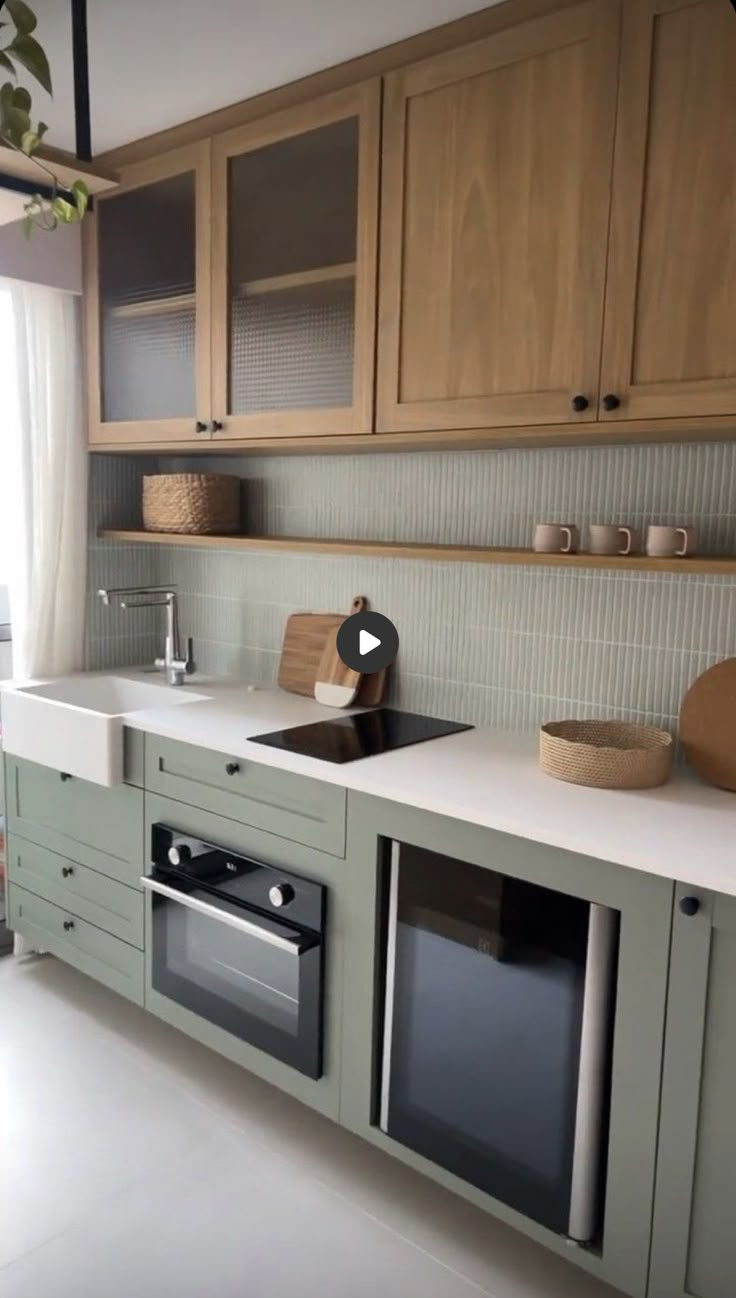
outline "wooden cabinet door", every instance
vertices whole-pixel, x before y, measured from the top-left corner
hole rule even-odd
[[[192,443],[210,438],[210,144],[206,141],[129,168],[119,189],[95,199],[95,210],[84,226],[85,250],[86,343],[89,399],[89,439],[92,446],[116,444]]]
[[[602,394],[614,394],[622,404],[612,411],[601,410],[601,419],[728,415],[736,412],[736,101],[736,23],[731,5],[720,0],[625,0],[603,363]]]
[[[584,422],[596,419],[617,75],[620,8],[617,0],[590,0],[505,29],[477,43],[422,62],[387,78],[384,120],[384,170],[379,313],[379,431],[392,431]],[[571,402],[581,396],[589,404],[578,412]]]
[[[372,432],[375,355],[375,316],[380,108],[380,81],[366,82],[225,133],[213,141],[213,376],[214,440]]]
[[[695,915],[683,913],[679,904],[698,890],[677,887],[671,961],[654,1222],[650,1298],[733,1298],[736,1282],[736,898],[698,894],[699,909]]]

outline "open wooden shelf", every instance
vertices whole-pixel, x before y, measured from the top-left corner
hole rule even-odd
[[[541,554],[521,548],[487,548],[419,543],[283,537],[188,535],[102,528],[98,534],[102,539],[123,542],[202,548],[281,551],[452,562],[623,570],[634,572],[691,573],[736,576],[736,557],[706,556],[695,555],[684,558],[653,558],[645,555],[635,556],[576,554]]]
[[[248,281],[241,284],[239,288],[239,295],[243,297],[258,296],[270,293],[355,278],[357,267],[355,261],[302,271]]]

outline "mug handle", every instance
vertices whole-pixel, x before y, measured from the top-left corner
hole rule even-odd
[[[676,557],[685,557],[688,555],[689,551],[690,538],[687,529],[679,526],[676,530],[677,534],[683,536],[683,543],[682,548],[677,549],[675,552]]]
[[[632,553],[633,539],[632,530],[627,527],[619,527],[618,530],[619,535],[626,538],[625,548],[619,550],[619,554],[623,556],[628,556]]]
[[[562,546],[561,553],[570,554],[573,548],[573,534],[571,528],[567,526],[561,525],[559,530],[566,536],[565,544]]]

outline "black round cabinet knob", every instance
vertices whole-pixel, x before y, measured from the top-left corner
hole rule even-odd
[[[682,914],[688,917],[692,917],[696,915],[700,908],[700,901],[695,897],[691,896],[687,896],[680,899],[679,907]]]
[[[197,419],[195,427],[198,434],[206,432],[208,429],[208,424],[205,422]]]
[[[234,776],[240,772],[240,764],[236,762],[230,762],[226,764],[226,772],[228,776]]]
[[[63,866],[62,869],[62,877],[67,878],[73,876],[74,870],[72,866]]]
[[[222,421],[214,420],[209,424],[210,431],[214,432],[218,432],[223,430],[223,425]]]
[[[582,413],[589,408],[589,400],[584,394],[578,394],[573,397],[571,403],[573,410],[578,413]]]
[[[602,400],[602,404],[605,411],[612,412],[618,409],[621,404],[620,398],[615,394],[610,393],[605,395]]]
[[[65,920],[63,923],[63,927],[65,931],[69,931],[73,929],[75,925],[73,920]]]

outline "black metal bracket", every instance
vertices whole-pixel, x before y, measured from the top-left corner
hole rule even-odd
[[[92,157],[91,134],[88,42],[87,9],[87,0],[71,0],[75,115],[76,143],[76,156],[81,161],[90,161]]]

